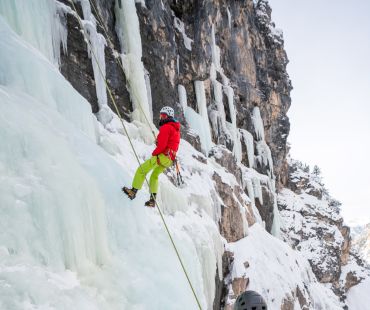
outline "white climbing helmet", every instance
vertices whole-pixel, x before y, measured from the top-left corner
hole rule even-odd
[[[174,117],[174,109],[168,106],[164,106],[166,107],[162,107],[162,109],[160,111],[161,114],[165,114],[171,117]]]

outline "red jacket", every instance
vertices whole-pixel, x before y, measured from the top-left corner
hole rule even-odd
[[[180,123],[176,121],[171,121],[164,124],[160,127],[159,133],[157,137],[157,145],[156,149],[152,153],[153,157],[162,153],[168,156],[173,160],[175,159],[177,150],[179,146],[180,140]]]

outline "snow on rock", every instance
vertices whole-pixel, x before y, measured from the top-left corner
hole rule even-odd
[[[312,271],[308,262],[302,254],[291,249],[289,245],[267,233],[258,223],[249,228],[249,232],[248,236],[236,242],[227,245],[227,250],[233,253],[234,259],[231,272],[232,279],[246,279],[247,288],[258,292],[263,296],[267,303],[269,309],[287,309],[342,309],[341,303],[331,290],[319,283],[316,279]],[[239,288],[236,281],[229,280],[230,292],[228,298],[229,310],[240,291],[236,292]]]
[[[306,167],[293,160],[289,160],[290,172],[288,184],[290,189],[286,188],[281,191],[278,196],[278,204],[283,224],[283,235],[285,240],[295,249],[301,252],[309,261],[316,276],[320,282],[327,283],[338,296],[344,301],[345,295],[349,288],[358,283],[366,276],[367,272],[351,250],[350,233],[349,227],[343,225],[343,219],[340,214],[338,206],[327,192],[318,175],[310,173]]]
[[[284,42],[282,29],[276,28],[274,23],[271,20],[271,8],[269,5],[267,0],[259,0],[255,3],[257,18],[261,28],[267,33],[272,42],[278,45],[282,45]]]
[[[185,26],[183,22],[177,17],[174,17],[174,25],[177,30],[182,34],[184,44],[187,50],[188,49],[190,52],[192,48],[191,45],[193,42],[186,34],[185,30]]]

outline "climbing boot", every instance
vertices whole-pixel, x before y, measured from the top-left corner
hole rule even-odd
[[[131,188],[123,187],[122,190],[128,197],[129,198],[132,200],[136,197],[137,189],[133,188],[129,189]]]
[[[145,201],[145,206],[153,208],[155,207],[156,200],[155,202],[156,195],[157,194],[153,193],[150,198],[146,203]]]

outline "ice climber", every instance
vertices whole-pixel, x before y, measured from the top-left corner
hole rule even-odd
[[[132,184],[132,188],[123,187],[122,189],[131,200],[135,198],[137,191],[141,189],[147,174],[153,169],[149,181],[150,198],[144,205],[150,207],[155,207],[155,200],[158,189],[158,176],[172,165],[173,161],[175,160],[180,141],[180,124],[174,117],[174,109],[165,105],[160,111],[159,132],[156,143],[156,147],[152,153],[152,157],[139,166],[135,174]]]

